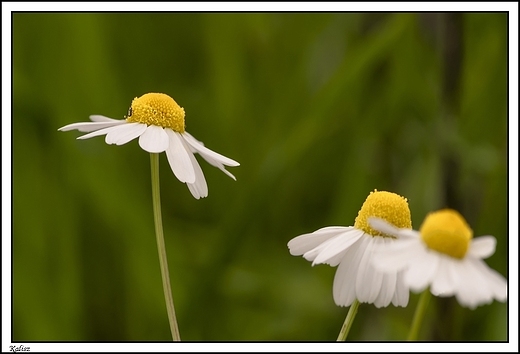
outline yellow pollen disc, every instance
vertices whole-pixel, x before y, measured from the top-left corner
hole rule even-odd
[[[368,217],[377,217],[383,219],[399,228],[410,228],[412,227],[410,210],[408,204],[407,199],[395,193],[374,190],[366,199],[356,217],[354,227],[364,231],[364,232],[373,236],[393,237],[394,236],[384,234],[371,228],[368,223]]]
[[[175,131],[182,133],[185,129],[185,114],[184,109],[177,104],[170,96],[160,93],[148,93],[138,97],[134,98],[126,118],[127,122],[133,122],[144,123],[148,125],[154,125],[166,128],[170,128]]]
[[[421,237],[430,249],[446,254],[452,257],[461,259],[465,256],[471,240],[473,236],[473,232],[464,219],[457,211],[450,209],[443,209],[438,211],[428,214],[420,228]]]

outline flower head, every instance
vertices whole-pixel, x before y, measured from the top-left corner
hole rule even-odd
[[[492,236],[483,236],[473,239],[473,232],[465,220],[457,211],[450,209],[444,209],[428,214],[418,231],[396,227],[387,221],[375,218],[369,220],[371,227],[380,231],[397,237],[396,242],[390,246],[392,252],[379,253],[372,263],[380,270],[386,272],[405,271],[404,281],[411,290],[418,292],[422,291],[429,286],[432,294],[445,297],[455,295],[460,304],[470,308],[489,303],[494,299],[504,302],[507,297],[507,283],[504,277],[497,272],[487,266],[483,259],[492,255],[495,251],[496,239]]]
[[[360,210],[353,226],[345,227],[334,226],[320,229],[312,233],[301,235],[289,241],[288,245],[291,255],[302,255],[307,261],[312,261],[312,265],[325,263],[334,266],[338,266],[333,283],[333,295],[335,303],[339,306],[350,306],[356,298],[361,303],[372,303],[377,307],[386,307],[391,303],[395,306],[406,306],[408,302],[409,292],[402,279],[400,272],[384,273],[374,268],[371,261],[376,250],[383,250],[394,242],[394,238],[386,234],[373,229],[368,223],[368,218],[373,217],[383,218],[402,227],[411,228],[411,219],[409,207],[406,199],[394,193],[376,190],[367,197]]]
[[[151,125],[161,126],[165,128],[169,128],[176,132],[183,133],[185,129],[185,110],[177,104],[172,98],[165,94],[159,93],[149,93],[139,97],[134,98],[128,112],[127,121],[130,122],[136,122]]]
[[[226,170],[224,166],[239,166],[239,163],[215,152],[205,147],[203,143],[197,140],[185,130],[185,111],[170,96],[160,93],[148,93],[133,99],[126,119],[118,120],[99,115],[90,115],[91,122],[73,123],[60,128],[59,131],[77,130],[90,133],[77,138],[86,139],[106,134],[105,140],[107,144],[123,145],[139,137],[139,144],[143,150],[152,153],[166,152],[167,158],[173,173],[181,182],[186,183],[193,196],[198,199],[208,196],[208,189],[204,175],[193,153],[199,153],[207,162],[221,170],[233,179],[236,179],[230,172]]]

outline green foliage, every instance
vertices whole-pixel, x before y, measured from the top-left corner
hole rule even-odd
[[[333,305],[332,282],[335,269],[324,265],[311,268],[309,262],[289,254],[286,243],[295,236],[329,225],[351,226],[363,201],[372,189],[393,191],[409,198],[414,226],[418,227],[428,211],[448,206],[458,209],[473,227],[476,235],[493,234],[498,240],[496,253],[486,261],[507,278],[508,213],[507,200],[507,14],[218,13],[84,13],[80,14],[16,13],[13,22],[13,340],[36,341],[170,340],[153,227],[149,157],[135,141],[119,147],[106,145],[101,137],[77,142],[78,132],[57,133],[59,126],[87,120],[90,113],[123,119],[133,98],[148,92],[163,92],[173,97],[186,111],[187,130],[208,147],[242,163],[231,171],[237,178],[236,183],[208,164],[201,162],[209,187],[209,197],[197,201],[172,173],[163,153],[160,158],[163,219],[174,300],[183,341],[335,340],[348,310]],[[459,306],[454,299],[432,299],[419,337],[426,340],[507,340],[507,305],[495,302],[472,311]],[[407,308],[377,308],[362,303],[348,339],[355,340],[405,340],[418,296],[413,294]],[[458,55],[445,56],[448,47]]]

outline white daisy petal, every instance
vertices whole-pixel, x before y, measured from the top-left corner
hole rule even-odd
[[[368,217],[368,223],[373,229],[385,234],[393,236],[399,239],[403,239],[416,238],[420,237],[420,233],[414,230],[410,229],[400,229],[389,223],[383,219],[375,217]]]
[[[116,126],[112,126],[98,130],[94,131],[84,135],[78,137],[77,139],[82,140],[87,139],[98,136],[105,135],[113,131],[120,129],[122,127],[119,125],[114,125]],[[93,123],[91,124],[95,124],[97,123]]]
[[[165,128],[153,125],[149,125],[146,129],[139,137],[139,144],[143,150],[152,153],[159,153],[164,151],[168,148],[169,144],[169,138],[164,129]]]
[[[340,234],[333,238],[327,241],[325,246],[313,261],[312,265],[324,263],[328,263],[330,259],[343,252],[365,234],[360,230],[353,229]]]
[[[196,199],[203,198],[207,197],[208,193],[208,189],[205,177],[199,164],[195,157],[191,152],[188,155],[191,161],[195,174],[195,183],[187,183],[188,188],[192,194]],[[183,144],[186,149],[188,149],[187,145],[183,140]]]
[[[437,270],[439,259],[435,253],[426,249],[422,244],[418,243],[414,252],[409,254],[410,260],[409,267],[404,272],[404,282],[415,292],[421,292],[429,285]]]
[[[330,257],[326,263],[327,264],[333,267],[338,266],[345,256],[345,254],[349,248],[347,248],[342,251],[331,257]],[[365,233],[361,231],[355,229],[353,230],[359,231],[361,235]]]
[[[470,256],[478,258],[483,259],[487,258],[493,254],[494,254],[496,245],[496,241],[495,237],[491,236],[481,236],[472,240],[470,244],[469,248],[467,252]]]
[[[506,301],[507,297],[507,282],[505,278],[498,272],[491,268],[482,260],[479,260],[475,262],[480,273],[485,280],[488,289],[493,297],[497,300],[502,302]]]
[[[397,273],[390,273],[386,274],[383,274],[383,277],[381,287],[379,294],[375,300],[374,305],[379,308],[388,306],[393,298],[396,288]]]
[[[314,261],[323,251],[324,249],[328,247],[330,243],[336,241],[334,240],[338,239],[339,235],[336,235],[331,238],[325,241],[316,247],[304,253],[303,256],[307,261],[311,261],[313,266],[316,264]],[[340,241],[341,243],[341,239],[340,237]]]
[[[459,281],[456,295],[458,301],[461,305],[473,309],[478,306],[490,303],[495,299],[502,302],[506,301],[507,297],[507,283],[504,277],[494,270],[490,268],[480,259],[467,258],[461,262],[461,268],[458,272],[459,276]]]
[[[172,170],[175,175],[181,182],[193,184],[196,179],[195,171],[189,155],[193,155],[191,151],[187,151],[182,141],[182,136],[178,133],[170,129],[165,129],[166,132],[170,140],[168,149],[166,149],[166,153],[168,161]]]
[[[208,196],[207,190],[205,193],[204,190],[204,184],[198,180],[197,179],[195,183],[187,183],[188,188],[190,192],[194,197],[196,199],[204,198]],[[207,183],[206,186],[207,188]]]
[[[479,285],[475,283],[474,278],[474,273],[471,266],[468,262],[463,262],[459,268],[460,277],[461,279],[457,290],[455,295],[456,295],[457,300],[462,306],[474,308],[478,302],[480,296],[475,296],[480,292]]]
[[[359,262],[363,254],[362,252],[358,252],[360,248],[364,248],[367,239],[364,236],[348,249],[339,265],[334,278],[333,285],[333,297],[337,306],[350,306],[356,298],[356,277],[358,273]]]
[[[146,129],[146,124],[138,123],[126,123],[128,124],[121,125],[116,129],[111,130],[105,137],[105,143],[110,144],[122,145],[136,138],[142,134]]]
[[[374,305],[379,308],[388,306],[393,298],[395,292],[396,282],[396,271],[389,272],[385,268],[386,272],[382,272],[382,277],[381,288],[377,297],[374,301]],[[384,237],[381,242],[379,242],[374,250],[375,252],[371,262],[375,269],[379,271],[377,267],[374,266],[376,262],[373,261],[379,258],[384,254],[388,254],[393,253],[392,248],[396,244],[395,239]]]
[[[218,168],[227,175],[231,178],[236,181],[236,177],[231,173],[224,167],[225,164],[230,165],[225,162],[233,161],[204,147],[203,143],[197,140],[187,132],[184,132],[182,135],[186,142],[188,142],[189,149],[194,153],[198,153],[209,163],[213,166]],[[190,141],[194,142],[194,145],[190,145]],[[204,148],[200,151],[199,147]],[[239,164],[235,160],[234,163]],[[232,166],[238,166],[233,164]],[[218,156],[218,158],[215,157]]]
[[[101,115],[90,115],[89,117],[91,121],[96,122],[123,122],[127,121],[125,119],[121,120],[111,118]]]
[[[412,229],[399,229],[399,239],[401,240],[420,239],[421,237],[421,233]]]
[[[334,231],[342,232],[354,229],[352,226],[344,227],[346,226],[327,226],[329,227],[324,227],[316,230],[316,231],[312,232],[315,233],[313,234],[318,233],[332,231],[336,230]]]
[[[384,248],[379,247],[375,250],[375,254],[372,260],[372,262],[376,270],[387,273],[399,271],[408,266],[410,262],[410,255],[413,255],[417,246],[417,240],[409,239],[401,239],[397,241],[389,238],[385,238],[389,240],[385,243]]]
[[[328,259],[328,261],[324,264],[327,264],[333,267],[335,267],[339,265],[344,258],[346,253],[347,252],[349,248],[347,248],[340,252],[338,253],[334,256]]]
[[[73,123],[65,126],[58,129],[58,131],[64,131],[77,130],[81,132],[91,132],[110,127],[121,125],[126,123],[124,120],[122,121],[115,120],[115,122],[87,122]]]
[[[460,278],[461,273],[460,270],[464,261],[463,260],[455,259],[450,257],[446,257],[448,261],[446,264],[447,284],[449,284],[449,289],[453,295],[455,294],[460,286],[461,283]]]
[[[382,278],[382,273],[374,270],[371,261],[373,254],[373,247],[379,237],[367,236],[368,241],[364,250],[360,249],[359,252],[363,252],[359,265],[358,273],[356,277],[356,295],[359,301],[365,303],[372,303],[377,297],[381,288]]]
[[[486,304],[491,302],[493,298],[493,291],[488,285],[487,278],[482,272],[479,265],[484,262],[478,259],[466,258],[461,264],[459,271],[460,275],[460,281],[458,285],[456,296],[458,301],[461,305],[472,309],[481,304]]]
[[[432,294],[443,297],[452,296],[455,292],[455,285],[451,276],[451,272],[452,262],[451,258],[446,256],[440,255],[437,270],[433,278],[430,289]]]
[[[236,177],[228,171],[226,170],[224,166],[220,164],[221,165],[212,165],[218,168],[227,175],[231,178],[236,181]]]
[[[369,217],[368,220],[369,225],[375,230],[376,230],[385,234],[395,236],[397,237],[399,234],[399,228],[398,228],[391,224],[380,218],[373,217]]]
[[[476,259],[466,258],[464,264],[470,271],[467,275],[468,277],[467,281],[467,297],[469,300],[466,305],[467,306],[472,309],[480,305],[488,304],[492,302],[494,297],[496,288],[493,285],[493,276],[489,277],[487,270],[490,270],[486,264],[480,259]],[[461,283],[459,283],[459,287],[457,295],[457,299],[461,305],[465,305],[461,297],[462,292],[466,289],[462,289]],[[504,292],[506,289],[504,286],[503,288]]]
[[[219,163],[224,165],[231,166],[239,166],[239,163],[231,159],[217,153],[207,148],[190,134],[184,131],[183,135],[186,142],[187,141],[189,145],[195,149],[209,164],[215,165]]]
[[[348,287],[348,284],[355,281],[354,274],[348,271],[357,265],[352,264],[350,257],[345,257],[342,262],[340,262],[335,274],[333,284],[333,297],[336,305],[341,306],[350,306],[355,298],[355,286]],[[346,252],[345,256],[349,254],[350,249]]]
[[[395,307],[396,306],[406,307],[408,303],[409,299],[409,287],[405,284],[403,274],[402,272],[398,272],[396,276],[396,282],[395,291],[394,295],[392,299],[392,303]]]
[[[331,228],[326,228],[318,230],[312,233],[300,235],[292,239],[288,242],[288,246],[291,255],[302,255],[307,252],[318,246],[330,238],[333,237],[339,233],[347,231],[353,228],[341,227],[335,227]]]

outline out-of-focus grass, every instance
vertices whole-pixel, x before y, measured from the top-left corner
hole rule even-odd
[[[394,191],[409,198],[414,226],[418,227],[427,212],[445,206],[458,208],[474,228],[475,235],[492,234],[498,239],[497,252],[486,262],[507,277],[507,14],[502,14],[248,13],[72,14],[13,14],[13,341],[169,340],[170,336],[161,285],[151,206],[149,158],[135,141],[120,147],[106,145],[101,138],[76,142],[77,132],[58,133],[59,126],[86,120],[91,113],[122,119],[134,97],[150,92],[166,92],[186,109],[187,130],[210,148],[242,163],[232,170],[236,183],[208,164],[201,162],[209,187],[209,198],[195,201],[185,186],[176,179],[161,155],[161,185],[164,225],[173,293],[183,340],[335,340],[348,309],[336,307],[332,299],[332,281],[335,269],[324,265],[312,268],[304,259],[290,256],[286,244],[292,237],[329,225],[351,225],[366,196],[374,189]],[[507,340],[507,304],[495,303],[472,311],[459,306],[453,298],[432,300],[420,337],[427,340]],[[362,303],[348,339],[355,340],[402,340],[406,337],[418,297],[413,294],[408,307],[379,309]],[[461,38],[454,50],[460,57],[443,57],[451,38]],[[447,78],[446,71],[458,67],[457,76]]]

